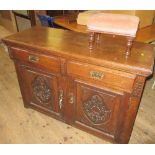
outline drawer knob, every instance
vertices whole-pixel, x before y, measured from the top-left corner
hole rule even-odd
[[[104,76],[103,72],[94,71],[90,71],[90,77],[97,80],[102,80]]]
[[[39,57],[33,55],[29,55],[29,58],[28,58],[30,62],[38,63],[37,62],[39,61]]]

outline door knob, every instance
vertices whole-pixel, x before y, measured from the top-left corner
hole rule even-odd
[[[74,95],[71,91],[69,94],[69,103],[72,104],[74,103]]]
[[[59,104],[60,110],[62,108],[63,104],[64,93],[62,89],[59,91]]]

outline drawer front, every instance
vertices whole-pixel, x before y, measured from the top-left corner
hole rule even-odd
[[[57,73],[60,72],[60,63],[59,58],[51,56],[48,56],[40,54],[35,53],[28,51],[15,48],[11,48],[11,55],[14,59],[21,60],[23,62],[28,64],[29,65],[33,65],[33,67],[39,67],[50,71],[57,72]]]
[[[67,71],[68,75],[73,76],[73,77],[82,79],[86,80],[90,82],[92,82],[100,86],[104,86],[103,85],[110,87],[110,86],[113,87],[119,88],[118,87],[130,92],[132,90],[133,84],[135,77],[134,75],[127,73],[126,73],[119,71],[114,70],[105,68],[103,67],[93,65],[82,63],[71,61],[67,63]]]

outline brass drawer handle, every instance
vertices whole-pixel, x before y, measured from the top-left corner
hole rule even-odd
[[[97,80],[102,80],[104,76],[103,72],[94,71],[90,71],[90,77]]]
[[[29,58],[30,63],[31,62],[37,63],[39,61],[39,57],[33,55],[29,55],[28,60]]]

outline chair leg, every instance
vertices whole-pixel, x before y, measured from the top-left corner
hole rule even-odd
[[[90,50],[93,49],[93,45],[95,33],[94,32],[90,32],[89,35],[89,48]]]
[[[127,57],[131,55],[131,48],[133,43],[133,39],[135,38],[132,37],[128,37],[127,40],[127,46],[126,55]]]

